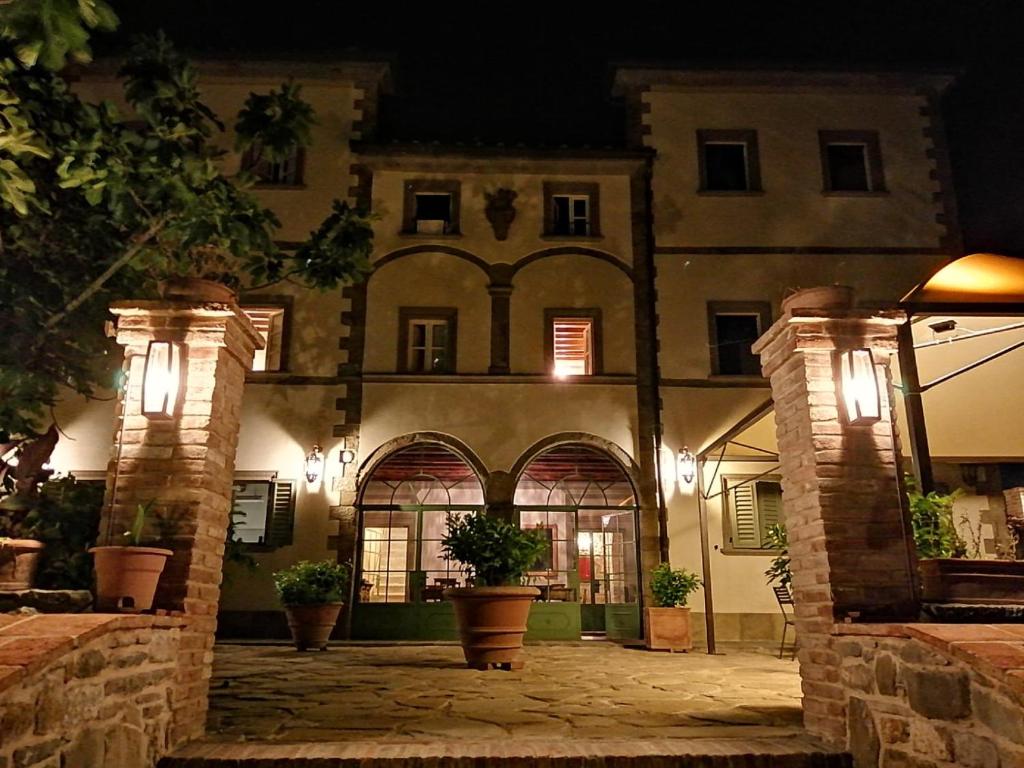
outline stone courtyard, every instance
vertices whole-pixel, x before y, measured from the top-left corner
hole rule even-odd
[[[326,652],[298,653],[288,646],[220,645],[216,648],[207,741],[406,742],[429,740],[691,739],[784,738],[802,733],[797,663],[754,652],[723,655],[653,653],[600,641],[529,645],[525,651],[525,669],[513,672],[467,670],[459,645],[334,645]]]

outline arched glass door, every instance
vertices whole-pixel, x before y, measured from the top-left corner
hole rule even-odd
[[[605,632],[619,636],[635,636],[639,626],[639,595],[636,498],[633,487],[621,465],[605,453],[588,446],[570,444],[552,448],[533,459],[520,476],[516,489],[515,500],[520,526],[525,529],[540,529],[551,543],[529,573],[530,583],[541,588],[543,602],[578,603],[580,612],[580,624],[583,632]]]

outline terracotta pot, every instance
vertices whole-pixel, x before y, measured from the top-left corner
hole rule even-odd
[[[782,313],[792,309],[848,309],[852,307],[854,302],[854,291],[852,287],[839,285],[817,287],[801,290],[785,298],[782,303]]]
[[[965,603],[972,604],[1024,604],[1024,561],[939,558],[920,559],[918,564],[921,580],[921,599],[926,602]]]
[[[522,662],[519,658],[531,605],[541,592],[535,587],[509,587],[465,587],[445,590],[444,596],[453,602],[457,624],[464,653],[468,666],[474,669],[487,669],[492,665],[510,669],[522,669]]]
[[[310,648],[317,648],[322,651],[326,650],[328,641],[338,619],[343,603],[338,602],[325,604],[284,606],[289,627],[295,647],[299,651],[304,651]]]
[[[145,611],[151,609],[158,582],[167,560],[174,551],[161,548],[118,546],[100,546],[88,550],[93,554],[96,574],[96,611]]]
[[[0,540],[0,589],[13,591],[30,589],[33,585],[41,554],[46,544],[37,540],[8,538]]]
[[[646,648],[653,650],[686,651],[692,650],[693,646],[692,639],[690,609],[685,607],[650,607],[645,609],[644,632]]]
[[[178,277],[160,281],[158,289],[162,297],[170,299],[180,299],[205,302],[230,303],[235,303],[237,299],[236,292],[224,284],[214,281],[200,278]]]

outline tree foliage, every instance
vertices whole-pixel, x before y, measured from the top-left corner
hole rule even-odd
[[[327,219],[293,252],[284,252],[275,244],[276,216],[250,193],[251,175],[229,176],[223,172],[222,123],[201,99],[196,68],[161,35],[139,40],[129,51],[119,72],[129,112],[123,115],[109,102],[94,103],[79,97],[56,71],[68,60],[89,61],[88,32],[112,27],[117,20],[101,0],[25,0],[0,8],[0,337],[0,433],[34,435],[63,388],[88,395],[99,385],[109,385],[118,356],[102,333],[107,307],[113,298],[153,296],[161,279],[198,276],[241,289],[286,280],[323,290],[363,277],[372,247],[372,229],[368,215],[336,200]],[[308,142],[315,115],[294,84],[286,83],[268,94],[250,94],[237,118],[238,148],[253,148],[271,161]]]
[[[343,601],[350,576],[351,565],[326,560],[319,562],[302,561],[273,574],[274,583],[281,603],[286,606],[301,605],[319,605]]]
[[[791,560],[788,550],[788,534],[784,524],[776,523],[768,527],[766,539],[767,548],[775,550],[776,554],[769,567],[764,573],[768,580],[768,585],[777,582],[779,585],[790,589],[792,577],[791,568]]]
[[[958,532],[954,518],[953,510],[956,499],[963,495],[961,488],[948,495],[934,490],[924,495],[919,490],[913,477],[906,476],[907,495],[910,508],[913,533],[917,553],[920,558],[961,558],[967,555],[967,544]]]
[[[651,572],[651,590],[657,607],[682,607],[686,605],[689,595],[703,585],[702,581],[697,574],[683,569],[672,569],[669,563],[663,562]]]
[[[482,513],[461,516],[450,515],[447,520],[447,530],[442,539],[442,552],[444,557],[457,562],[469,580],[476,586],[519,586],[526,572],[550,544],[540,530],[523,530],[519,526]]]

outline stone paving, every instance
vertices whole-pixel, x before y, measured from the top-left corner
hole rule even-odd
[[[467,670],[458,645],[335,645],[325,652],[298,653],[288,646],[220,645],[216,648],[207,741],[368,741],[382,743],[434,740],[686,739],[701,738],[784,738],[801,734],[800,683],[796,663],[756,652],[721,655],[654,653],[599,641],[527,646],[524,670],[512,672]]]

